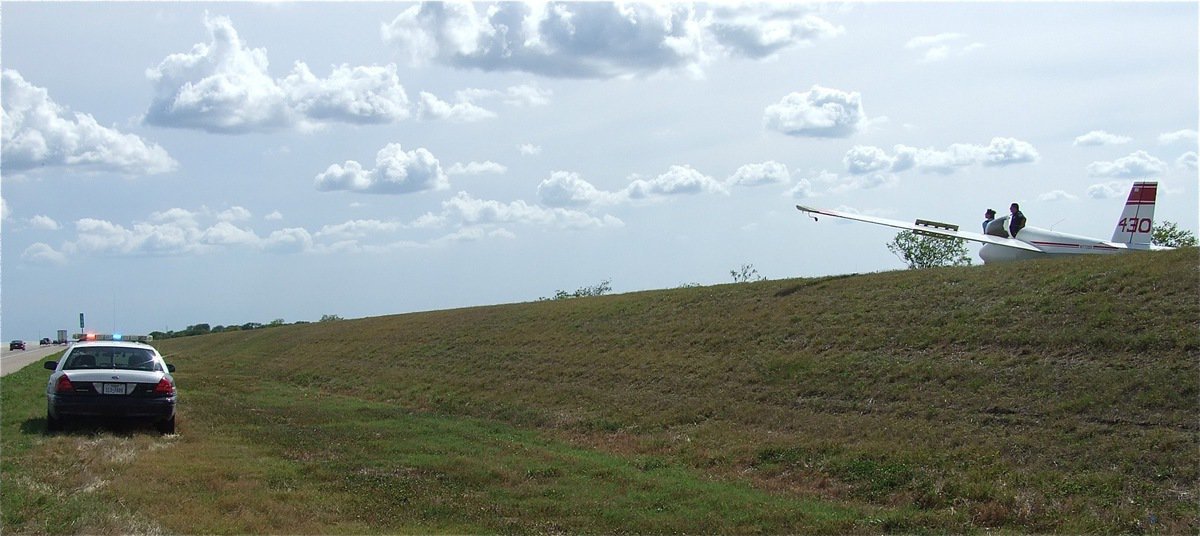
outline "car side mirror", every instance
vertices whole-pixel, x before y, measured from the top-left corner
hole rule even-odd
[[[166,364],[168,372],[173,373],[175,372],[176,368],[175,366],[171,364]]]
[[[48,370],[56,370],[57,366],[57,362],[55,361],[46,361],[48,362],[44,362],[44,368]]]

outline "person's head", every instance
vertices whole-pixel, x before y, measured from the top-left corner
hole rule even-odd
[[[1011,213],[1015,213],[1019,211],[1020,209],[1019,204],[1014,202],[1010,206],[1010,211]]]
[[[988,208],[985,213],[985,217],[988,219],[994,219],[996,212],[995,210]]]

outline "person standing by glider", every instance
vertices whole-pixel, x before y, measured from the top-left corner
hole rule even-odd
[[[1009,223],[1009,231],[1011,237],[1015,238],[1020,230],[1025,227],[1026,222],[1026,218],[1021,211],[1018,203],[1015,202],[1010,205],[1010,211],[1011,215]]]

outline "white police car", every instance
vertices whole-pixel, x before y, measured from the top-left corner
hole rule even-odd
[[[80,340],[69,348],[60,361],[49,361],[44,364],[45,368],[53,371],[47,385],[47,430],[58,431],[68,419],[79,417],[112,417],[151,421],[160,433],[171,434],[175,432],[176,386],[171,374],[176,368],[166,363],[156,349],[146,343],[150,337],[88,334],[76,336]]]

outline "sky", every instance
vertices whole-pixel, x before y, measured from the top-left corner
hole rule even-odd
[[[1108,239],[1133,180],[1160,183],[1156,219],[1197,231],[1198,4],[1194,2],[1082,3],[617,4],[607,3],[62,3],[5,1],[0,8],[3,132],[0,160],[0,339],[53,337],[57,328],[77,332],[80,312],[92,331],[132,333],[261,322],[352,318],[534,300],[609,281],[614,293],[726,283],[745,265],[769,280],[904,269],[886,246],[897,230],[853,222],[814,221],[793,208],[801,204],[906,220],[927,218],[975,229],[985,209],[1020,203],[1030,225]]]

